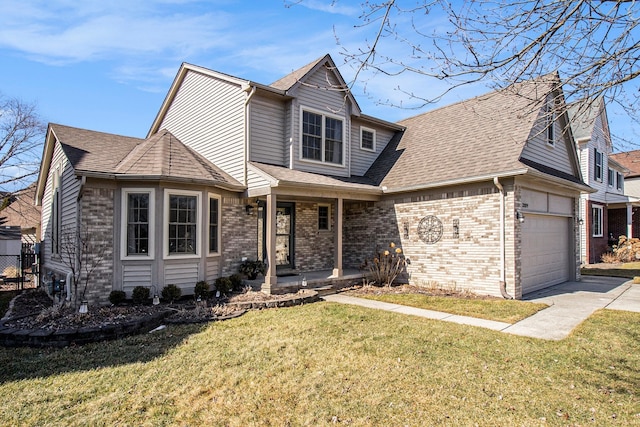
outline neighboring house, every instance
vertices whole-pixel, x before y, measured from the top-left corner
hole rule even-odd
[[[363,114],[328,54],[268,86],[189,64],[182,65],[145,140],[53,125],[49,126],[36,198],[42,203],[45,269],[59,275],[66,271],[55,246],[65,228],[89,227],[98,241],[114,241],[94,280],[93,300],[105,301],[110,290],[174,283],[191,293],[196,282],[235,273],[242,259],[264,259],[269,266],[261,289],[275,293],[285,289],[279,277],[328,269],[334,278],[343,277],[345,269],[356,269],[379,248],[395,242],[410,260],[407,273],[413,283],[452,286],[485,294],[520,298],[526,292],[579,277],[578,208],[580,192],[592,190],[583,183],[575,147],[562,109],[564,101],[558,75],[550,75],[405,120],[396,124]]]
[[[610,160],[614,161],[618,164],[625,170],[624,177],[624,192],[632,203],[631,216],[627,215],[627,221],[631,223],[631,233],[627,232],[626,235],[633,237],[640,237],[640,203],[637,202],[640,201],[640,150],[634,150],[632,151],[618,153],[610,155]],[[629,208],[627,204],[627,212],[629,212]],[[613,237],[618,237],[615,233]]]
[[[21,231],[21,237],[22,243],[32,244],[40,241],[40,226],[41,214],[40,207],[34,204],[36,189],[35,183],[24,189],[11,194],[8,205],[0,212],[0,218],[4,218],[3,225],[19,227]]]
[[[631,236],[632,205],[637,204],[638,199],[626,196],[624,175],[627,169],[613,158],[611,137],[604,100],[599,98],[594,100],[580,102],[572,104],[569,109],[572,130],[576,143],[583,176],[586,184],[597,191],[590,193],[582,193],[580,211],[581,229],[581,258],[583,263],[600,263],[602,255],[611,249],[621,235]]]

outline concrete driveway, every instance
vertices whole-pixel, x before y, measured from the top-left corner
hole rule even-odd
[[[567,337],[572,330],[598,309],[603,308],[640,312],[640,284],[633,284],[628,279],[604,277],[584,276],[580,282],[567,282],[525,295],[524,301],[542,302],[550,306],[532,316],[514,324],[492,321],[411,307],[337,294],[327,295],[322,298],[328,301],[356,305],[433,319],[471,325],[517,335],[550,340],[559,340]]]
[[[524,320],[505,328],[503,332],[524,336],[553,340],[559,340],[565,338],[577,326],[585,320],[595,311],[602,308],[640,312],[640,285],[634,285],[629,279],[591,276],[583,276],[580,282],[567,282],[525,295],[523,301],[548,303],[549,307]]]

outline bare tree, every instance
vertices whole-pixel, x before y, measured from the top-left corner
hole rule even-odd
[[[73,305],[77,309],[79,301],[85,300],[87,290],[92,276],[95,271],[102,263],[105,257],[107,246],[105,242],[96,243],[91,230],[87,227],[83,227],[79,230],[71,227],[61,231],[59,250],[62,263],[68,268],[71,273],[72,278],[73,296]]]
[[[7,97],[0,93],[0,190],[4,195],[25,187],[31,182],[39,170],[41,150],[46,127],[37,112],[36,104],[24,102],[16,98]]]
[[[342,44],[345,59],[356,66],[356,79],[364,71],[394,76],[413,73],[446,82],[447,86],[435,93],[425,91],[417,92],[398,86],[405,99],[417,109],[438,101],[449,92],[474,83],[482,83],[494,89],[500,89],[519,82],[559,71],[568,102],[602,97],[609,103],[618,103],[637,123],[640,118],[638,77],[640,73],[640,4],[634,1],[596,0],[565,1],[514,0],[509,2],[497,0],[464,0],[456,3],[446,0],[389,0],[385,1],[364,1],[358,27],[371,30],[360,48],[353,50]],[[583,109],[588,109],[589,103],[582,103]],[[340,34],[335,34],[339,44]],[[289,4],[305,2],[300,0]]]

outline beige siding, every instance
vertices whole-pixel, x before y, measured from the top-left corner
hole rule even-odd
[[[244,102],[246,94],[239,85],[195,72],[189,70],[161,124],[159,129],[168,129],[185,144],[198,152],[239,181],[244,183]]]
[[[558,119],[554,124],[556,139],[555,144],[551,145],[547,143],[546,123],[542,114],[536,123],[522,152],[522,157],[530,160],[553,168],[560,171],[573,175],[575,174],[570,157],[574,154],[568,151],[568,145],[563,136],[563,131],[561,122]]]
[[[295,116],[293,122],[293,135],[294,169],[329,175],[342,176],[349,176],[350,121],[349,112],[349,103],[345,98],[344,92],[327,89],[330,84],[335,86],[339,84],[332,71],[322,67],[303,84],[299,86],[297,94],[297,105],[293,111]],[[300,127],[301,123],[301,114],[300,107],[310,109],[334,116],[339,116],[343,121],[344,131],[343,152],[345,166],[317,163],[306,161],[300,159],[301,141]]]
[[[285,120],[285,107],[284,103],[271,99],[254,96],[251,101],[250,106],[250,160],[265,163],[279,165],[284,165],[285,157],[285,136],[284,132]]]
[[[152,268],[151,264],[134,264],[130,265],[123,265],[122,282],[122,290],[126,292],[129,297],[130,297],[133,290],[136,286],[143,286],[149,288],[152,286]]]
[[[351,129],[351,175],[356,176],[363,176],[385,147],[394,134],[394,132],[379,126],[375,126],[357,119],[353,119]],[[376,135],[375,148],[374,152],[361,149],[360,132],[362,127],[374,130]]]
[[[165,265],[164,272],[164,280],[165,286],[169,284],[173,284],[179,287],[182,291],[183,295],[193,294],[195,285],[199,279],[198,275],[199,269],[199,262],[187,262],[176,264]]]
[[[206,271],[205,280],[211,285],[220,275],[220,258],[212,258],[207,260],[206,265]]]
[[[61,202],[61,228],[60,230],[61,234],[67,231],[76,229],[77,223],[77,199],[80,186],[80,181],[76,178],[73,168],[61,148],[60,144],[56,142],[55,145],[49,172],[42,201],[42,240],[43,238],[42,251],[43,257],[42,261],[45,269],[56,271],[59,273],[65,272],[69,269],[62,263],[58,257],[52,254],[52,212],[54,177],[58,170],[60,174]]]

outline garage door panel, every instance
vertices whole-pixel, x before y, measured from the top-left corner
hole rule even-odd
[[[567,281],[570,276],[569,264],[571,256],[569,226],[570,222],[568,218],[546,215],[527,214],[522,229],[522,244],[521,273],[523,294]]]

